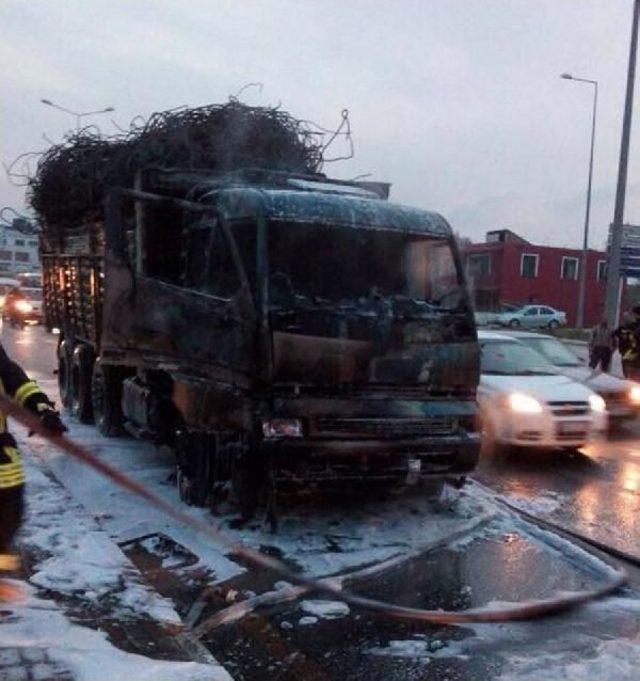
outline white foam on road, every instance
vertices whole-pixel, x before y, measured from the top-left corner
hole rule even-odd
[[[26,603],[11,607],[12,615],[3,617],[1,631],[1,644],[3,648],[40,648],[46,650],[50,657],[63,664],[72,671],[77,681],[123,681],[127,679],[134,681],[232,681],[231,676],[218,664],[207,665],[196,663],[153,660],[143,656],[124,652],[109,643],[105,633],[72,624],[54,602],[38,598],[32,588]]]
[[[304,600],[299,604],[302,610],[312,616],[324,619],[336,619],[347,616],[350,612],[350,608],[348,604],[340,601],[316,600]]]
[[[29,458],[24,462],[27,478],[27,515],[20,540],[35,550],[40,559],[33,567],[31,583],[62,595],[96,603],[108,597],[114,607],[119,609],[122,617],[146,615],[160,621],[178,623],[180,619],[171,602],[143,583],[138,572],[121,550],[82,507],[71,499],[65,489],[49,478]]]

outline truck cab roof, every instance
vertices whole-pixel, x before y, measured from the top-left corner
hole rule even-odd
[[[382,229],[444,237],[451,236],[451,228],[443,217],[437,213],[426,211],[372,198],[322,191],[309,191],[293,189],[271,189],[251,187],[232,187],[214,190],[199,198],[203,202],[217,203],[224,207],[226,214],[233,219],[253,216],[260,207],[269,220],[300,222],[362,228]]]
[[[259,209],[270,220],[288,221],[374,229],[381,229],[443,237],[449,237],[452,233],[450,226],[440,214],[389,202],[387,200],[390,185],[386,183],[336,180],[321,174],[307,175],[260,169],[245,169],[217,175],[205,170],[172,170],[150,169],[151,186],[188,189],[199,202],[219,205],[230,219],[252,218]]]

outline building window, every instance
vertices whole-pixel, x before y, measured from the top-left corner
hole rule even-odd
[[[597,265],[597,274],[596,278],[598,282],[606,281],[607,275],[607,264],[606,260],[598,260]]]
[[[535,278],[538,274],[539,254],[528,254],[524,253],[521,257],[521,262],[520,273],[523,278]]]
[[[29,262],[30,260],[30,254],[26,252],[16,252],[14,257],[16,262]]]
[[[468,265],[468,272],[470,277],[480,277],[489,275],[491,271],[491,256],[488,254],[473,254],[469,256]]]
[[[561,278],[563,279],[576,280],[578,277],[578,258],[563,256],[561,266]]]
[[[8,250],[4,249],[0,249],[0,261],[12,261],[12,252]]]
[[[24,247],[25,243],[24,239],[16,239],[18,238],[14,239],[14,245]]]
[[[38,245],[38,241],[36,240],[29,240],[28,245],[31,247],[37,247]]]
[[[474,296],[474,301],[476,310],[485,312],[488,311],[499,311],[499,291],[495,290],[476,290]]]

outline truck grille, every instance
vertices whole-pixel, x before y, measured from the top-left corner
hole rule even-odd
[[[553,401],[548,403],[554,416],[559,417],[583,416],[589,414],[590,410],[588,402],[578,401]]]
[[[321,433],[347,435],[351,434],[360,436],[377,437],[417,437],[450,435],[454,433],[457,425],[453,418],[409,419],[375,418],[321,418],[316,421],[317,432]]]

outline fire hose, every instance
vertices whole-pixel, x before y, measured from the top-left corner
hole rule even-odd
[[[176,521],[202,534],[232,554],[255,566],[271,570],[287,581],[300,586],[305,590],[324,594],[346,603],[395,618],[444,625],[458,625],[468,623],[517,621],[536,619],[570,610],[615,592],[628,582],[627,573],[621,568],[609,565],[611,575],[604,584],[596,588],[549,598],[528,601],[511,606],[492,609],[480,608],[458,611],[430,610],[402,606],[356,595],[340,589],[338,578],[315,579],[295,572],[279,560],[236,542],[211,525],[190,515],[175,507],[147,488],[100,459],[87,448],[77,443],[65,435],[52,435],[41,424],[38,418],[5,395],[0,395],[0,410],[43,438],[68,455],[93,469],[126,491],[143,499],[151,505]]]

